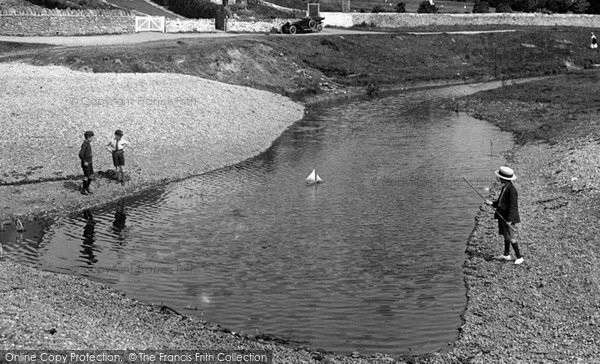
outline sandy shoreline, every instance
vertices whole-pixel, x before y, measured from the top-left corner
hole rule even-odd
[[[0,100],[0,109],[6,112],[0,123],[0,129],[7,131],[0,136],[0,149],[4,155],[0,162],[0,196],[0,220],[10,220],[14,215],[24,219],[45,214],[52,214],[97,205],[160,183],[199,174],[247,159],[267,149],[285,128],[304,116],[304,107],[282,96],[267,92],[178,74],[98,74],[73,71],[64,67],[40,67],[15,63],[0,64],[0,81],[4,86]],[[116,130],[121,128],[132,145],[126,153],[126,170],[131,180],[123,187],[99,177],[92,185],[94,196],[83,196],[76,194],[82,175],[77,156],[85,130],[94,130],[96,137],[93,147],[95,172],[113,169],[110,154],[104,148]],[[27,184],[19,184],[53,179],[58,181]]]

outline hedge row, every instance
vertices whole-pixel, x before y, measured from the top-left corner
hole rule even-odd
[[[182,16],[189,18],[213,19],[224,13],[224,7],[221,5],[213,3],[207,0],[151,0],[156,3],[167,8],[172,11]]]

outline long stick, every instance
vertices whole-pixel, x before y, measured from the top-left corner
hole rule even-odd
[[[464,176],[463,178],[468,185],[485,201],[487,201],[487,199],[476,189],[475,188]]]
[[[486,202],[487,202],[487,199],[478,191],[475,188],[464,176],[463,178],[468,185]],[[510,229],[511,227],[514,231],[514,227],[511,226],[497,210],[496,208],[493,208],[497,216],[499,216]]]

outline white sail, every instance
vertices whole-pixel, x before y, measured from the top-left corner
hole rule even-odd
[[[318,183],[322,182],[322,179],[317,174],[315,169],[313,169],[313,170],[310,174],[306,179],[306,183],[311,184]]]

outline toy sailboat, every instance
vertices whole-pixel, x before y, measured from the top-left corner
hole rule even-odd
[[[317,174],[315,169],[313,169],[313,170],[310,174],[306,179],[306,183],[309,184],[313,184],[322,182],[322,180]]]

